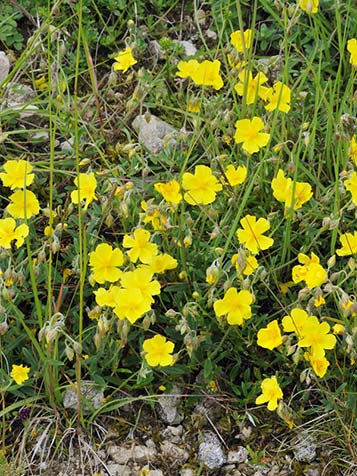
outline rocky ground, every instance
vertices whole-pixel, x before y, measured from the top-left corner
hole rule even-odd
[[[85,432],[78,434],[75,428],[64,430],[59,444],[53,436],[53,421],[34,418],[28,426],[27,441],[23,443],[23,459],[28,463],[19,474],[29,476],[142,476],[185,476],[208,475],[235,476],[321,476],[356,475],[357,466],[346,471],[346,466],[339,472],[339,462],[343,463],[344,457],[324,430],[335,423],[333,413],[310,426],[284,427],[278,419],[270,428],[259,424],[259,414],[234,415],[218,395],[201,394],[193,405],[188,403],[187,397],[179,387],[174,387],[170,393],[159,397],[157,405],[136,402],[123,405],[116,417],[97,417],[91,426],[91,437]],[[66,405],[71,413],[71,397],[67,397]]]

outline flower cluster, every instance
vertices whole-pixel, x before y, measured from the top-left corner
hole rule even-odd
[[[119,268],[124,265],[124,253],[118,248],[113,248],[107,243],[100,244],[89,255],[89,264],[92,270],[92,279],[99,284],[114,283],[107,288],[101,287],[95,291],[96,301],[99,306],[109,306],[119,319],[126,319],[133,324],[151,309],[154,300],[153,296],[160,294],[161,290],[160,283],[154,278],[154,274],[160,274],[177,267],[177,261],[168,254],[160,254],[158,246],[150,241],[151,236],[148,230],[139,228],[131,235],[125,235],[123,239],[123,247],[128,249],[127,254],[129,261],[133,264],[140,260],[141,264],[133,270],[123,270]]]
[[[220,68],[221,64],[219,60],[209,61],[210,60],[205,60],[200,63],[196,60],[192,59],[188,61],[180,61],[177,66],[179,71],[175,74],[182,78],[191,78],[194,83],[199,86],[212,86],[216,91],[222,88],[224,84],[222,78],[220,74]]]
[[[31,164],[24,160],[9,160],[4,163],[4,172],[0,173],[0,178],[4,186],[9,188],[15,191],[9,196],[10,202],[6,210],[12,217],[0,219],[0,246],[7,249],[11,249],[11,244],[14,242],[17,248],[23,245],[25,239],[29,233],[29,226],[25,223],[17,224],[16,219],[22,219],[27,220],[39,213],[40,207],[37,198],[33,192],[26,188],[33,183],[35,175],[32,173],[33,169]]]
[[[286,178],[282,169],[279,169],[277,176],[272,180],[271,185],[273,192],[273,196],[279,201],[285,203],[285,216],[288,215],[290,210],[297,210],[301,208],[303,204],[309,201],[312,196],[312,189],[310,184],[306,182],[295,182],[290,178]]]

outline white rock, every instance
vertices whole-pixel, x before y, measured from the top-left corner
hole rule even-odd
[[[241,446],[234,450],[230,450],[228,453],[227,458],[227,462],[230,463],[246,463],[248,460],[249,454],[247,450],[247,449],[242,446]]]
[[[180,45],[184,48],[185,52],[185,55],[188,57],[196,55],[197,49],[194,44],[190,41],[180,40],[173,40],[174,42]]]
[[[9,73],[10,69],[10,64],[9,57],[2,51],[0,51],[0,83],[6,79]]]
[[[218,468],[224,465],[226,461],[226,457],[223,450],[221,443],[217,436],[212,432],[203,433],[203,441],[200,443],[198,453],[198,459],[199,463],[205,464],[209,469],[213,469]]]
[[[84,380],[81,383],[81,401],[82,409],[84,413],[91,413],[93,409],[97,409],[101,406],[103,402],[104,394],[103,389],[93,382]],[[66,391],[63,396],[63,407],[77,410],[78,400],[76,388],[69,387]]]
[[[107,464],[106,466],[108,473],[109,476],[131,476],[132,474],[131,468],[125,465],[117,464]]]
[[[160,396],[158,400],[159,405],[161,409],[161,416],[163,420],[167,423],[171,425],[175,425],[181,423],[184,417],[182,413],[180,412],[178,407],[180,402],[179,396],[181,395],[181,391],[179,387],[174,384],[171,393]]]
[[[305,432],[298,435],[297,440],[294,446],[293,452],[296,460],[300,462],[304,462],[308,463],[313,461],[316,457],[316,450],[317,446],[310,435]]]
[[[119,464],[127,464],[131,460],[140,463],[145,463],[151,461],[157,457],[157,452],[155,448],[149,448],[143,445],[136,445],[132,447],[118,446],[112,446],[108,447],[108,453],[112,459],[114,461]]]
[[[162,431],[162,436],[163,440],[168,441],[172,443],[176,443],[177,444],[182,442],[182,438],[183,430],[182,424],[177,426],[167,426],[163,432]]]
[[[176,463],[182,464],[186,462],[189,458],[189,456],[188,452],[184,449],[168,441],[166,441],[160,445],[160,449],[162,454],[165,458],[170,460]]]
[[[190,468],[182,468],[180,472],[180,476],[195,476],[195,471]]]
[[[133,127],[138,134],[139,143],[145,146],[148,150],[154,154],[156,154],[168,145],[176,145],[176,140],[175,138],[179,132],[169,124],[155,116],[150,114],[146,114],[137,116],[132,123]]]
[[[207,29],[205,33],[206,33],[207,38],[214,40],[218,39],[217,38],[217,33],[212,30],[208,29]]]

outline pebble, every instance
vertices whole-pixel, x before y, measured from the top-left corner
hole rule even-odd
[[[127,462],[131,460],[140,463],[145,463],[150,462],[157,457],[157,452],[155,448],[149,447],[142,445],[135,445],[131,447],[113,445],[113,446],[108,447],[108,453],[113,461],[119,464],[127,464]]]
[[[203,463],[210,469],[220,468],[222,466],[226,463],[226,457],[223,450],[221,443],[217,436],[212,432],[204,432],[203,435],[203,441],[199,444],[198,455],[198,460],[200,464]]]
[[[87,414],[92,412],[94,408],[97,409],[101,406],[103,402],[104,394],[103,389],[93,382],[84,380],[81,383],[81,393],[83,397],[81,401],[82,411]],[[66,391],[63,396],[63,407],[76,410],[78,403],[78,398],[76,388],[69,387]]]
[[[230,463],[246,463],[248,460],[249,454],[247,450],[247,449],[242,446],[241,446],[234,450],[230,450],[228,453],[227,458],[227,462]]]
[[[310,435],[305,432],[298,435],[296,443],[294,444],[294,448],[293,450],[295,459],[299,462],[306,462],[308,463],[313,461],[316,457],[316,452],[317,446]]]
[[[178,407],[180,402],[179,396],[181,395],[181,391],[178,386],[174,385],[170,393],[162,396],[158,400],[161,411],[161,418],[167,423],[171,425],[176,425],[182,422],[184,415],[180,412]]]
[[[147,114],[143,115],[140,115],[135,118],[132,123],[133,128],[138,134],[139,143],[145,146],[148,150],[154,154],[158,153],[168,145],[175,145],[176,141],[175,137],[177,136],[178,132],[174,127],[155,116],[151,114]]]
[[[125,465],[117,464],[107,464],[106,467],[109,476],[130,476],[132,475],[131,468]]]
[[[9,58],[4,51],[0,51],[0,83],[6,79],[9,73],[10,69],[10,62]]]
[[[182,464],[186,462],[189,458],[189,456],[188,452],[184,449],[170,442],[166,441],[160,445],[160,449],[162,454],[165,458],[174,462],[177,464]]]

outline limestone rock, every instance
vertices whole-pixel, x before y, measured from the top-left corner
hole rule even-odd
[[[168,145],[176,145],[176,137],[178,134],[177,130],[169,124],[155,116],[150,114],[146,114],[144,115],[140,115],[135,118],[132,124],[133,128],[138,134],[139,143],[145,146],[148,150],[154,154],[158,153]]]
[[[160,445],[161,452],[162,454],[165,458],[174,462],[177,464],[182,464],[186,462],[189,458],[189,456],[188,452],[184,449],[174,444],[167,441],[166,441]]]
[[[155,448],[149,447],[142,445],[135,445],[131,447],[113,445],[108,448],[108,453],[113,461],[119,464],[127,464],[130,460],[140,463],[146,463],[153,460],[157,457],[157,452]]]
[[[181,394],[180,388],[178,386],[174,385],[170,394],[162,395],[158,400],[159,405],[161,410],[161,418],[167,423],[171,425],[176,425],[182,422],[184,415],[180,412],[179,407],[180,399],[179,397]]]
[[[103,389],[93,382],[84,380],[81,383],[81,394],[82,396],[81,401],[82,409],[84,413],[90,413],[94,410],[99,408],[103,402],[104,394]],[[77,409],[78,401],[76,388],[69,387],[66,391],[63,396],[63,404],[64,408]]]
[[[223,450],[221,443],[217,436],[211,431],[203,433],[203,441],[200,443],[198,453],[198,462],[206,465],[210,469],[219,468],[224,465],[226,461],[226,457]]]
[[[6,79],[9,73],[10,69],[10,61],[7,55],[2,51],[0,51],[0,83]]]
[[[305,432],[298,435],[296,443],[295,443],[293,452],[296,460],[300,462],[311,463],[316,457],[316,450],[317,446],[310,435]]]
[[[237,464],[242,463],[246,463],[248,460],[249,454],[247,450],[247,449],[242,446],[241,446],[234,450],[230,450],[228,453],[227,458],[227,462],[230,463],[235,463]]]

